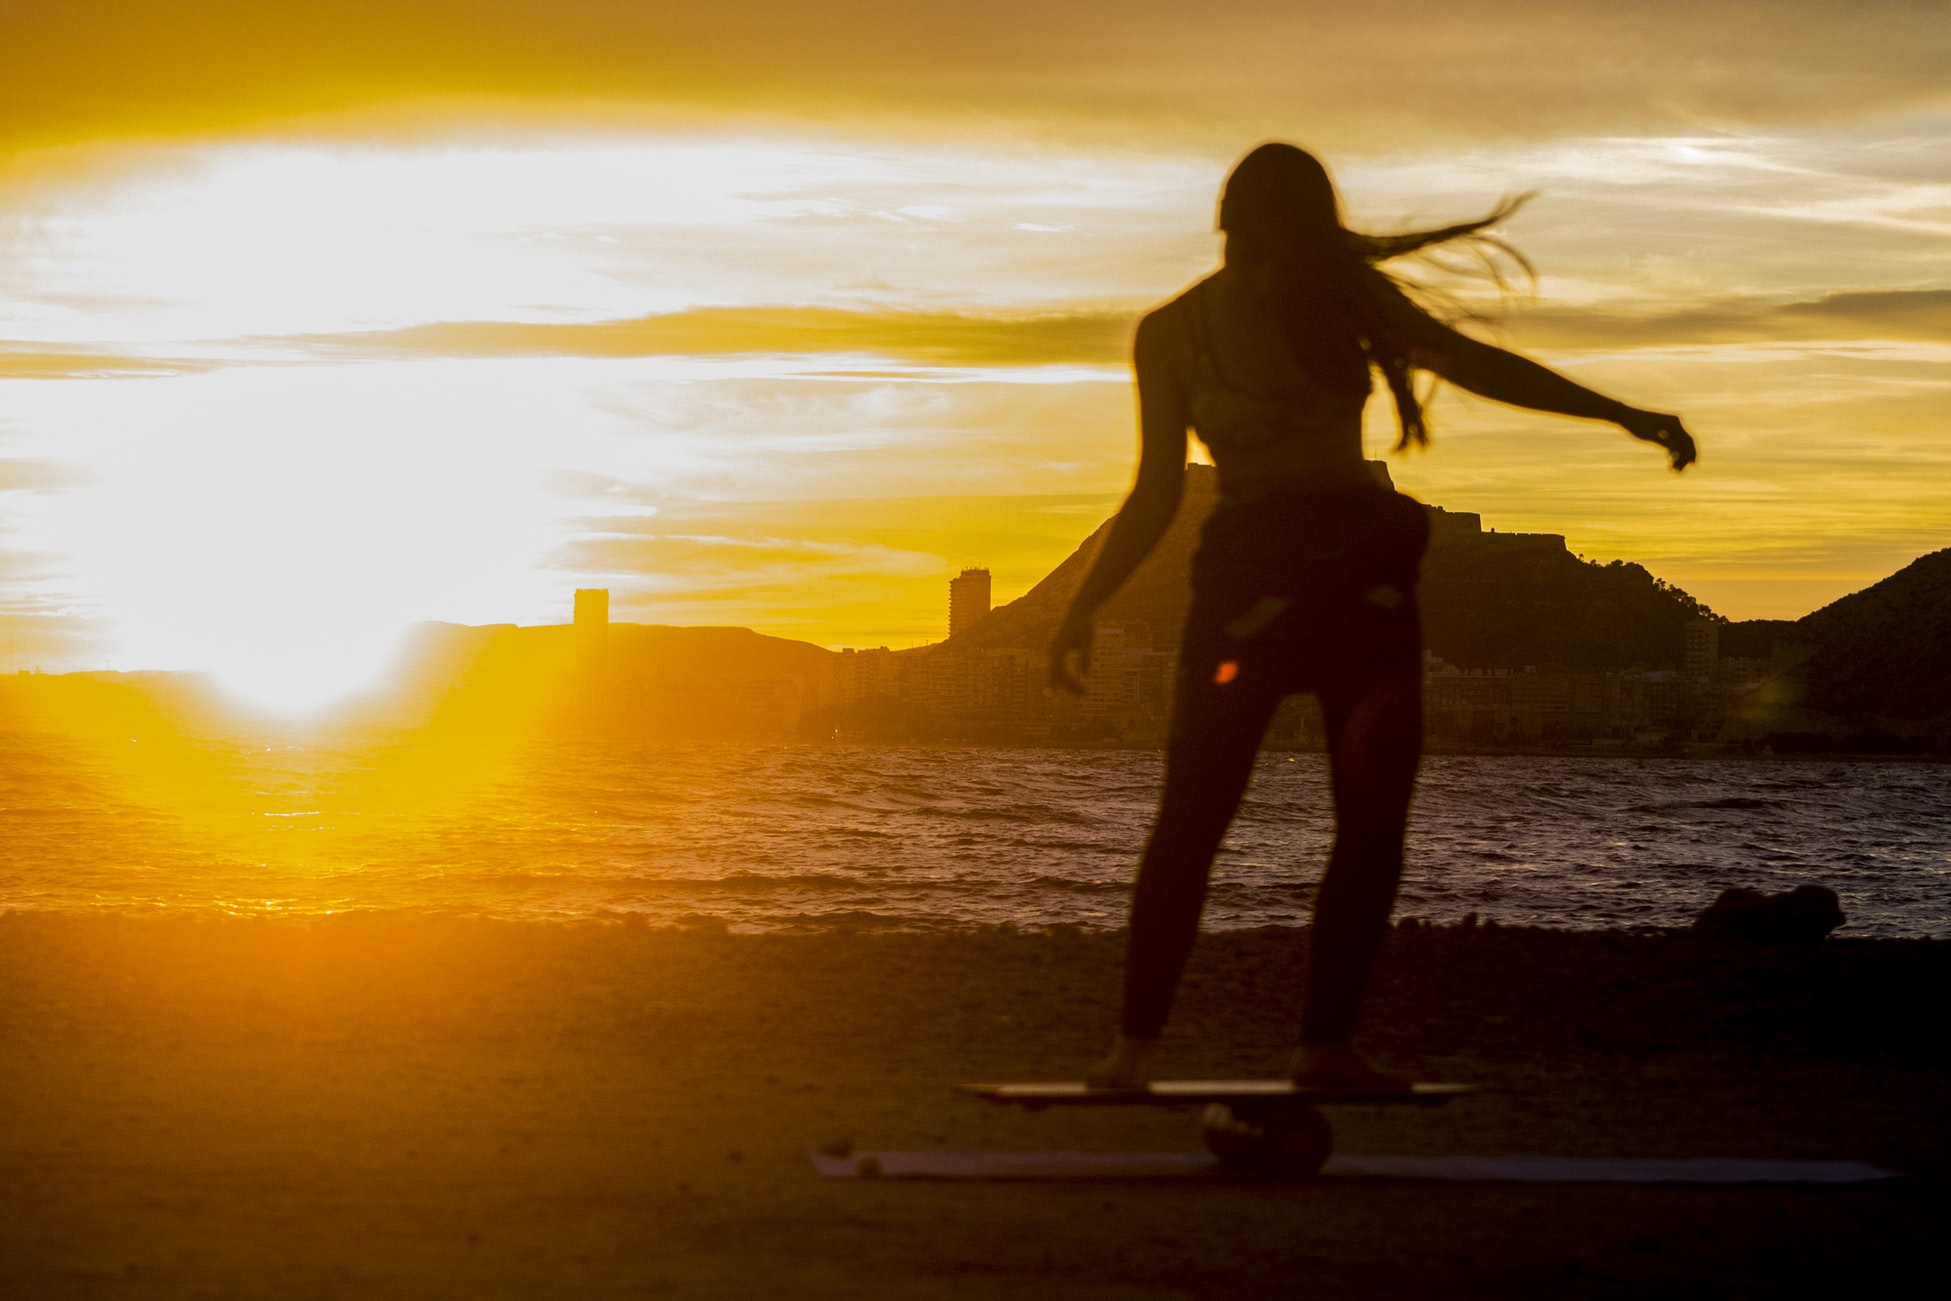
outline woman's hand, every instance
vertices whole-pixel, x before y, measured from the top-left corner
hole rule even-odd
[[[1618,423],[1635,438],[1654,443],[1667,451],[1672,469],[1680,472],[1697,459],[1695,442],[1677,416],[1630,408],[1627,413],[1618,418]]]
[[[1094,618],[1092,614],[1073,607],[1060,626],[1049,648],[1049,679],[1051,686],[1079,696],[1086,695],[1088,688],[1081,676],[1088,673],[1094,634]],[[1070,661],[1072,654],[1076,657],[1076,673],[1071,672]]]

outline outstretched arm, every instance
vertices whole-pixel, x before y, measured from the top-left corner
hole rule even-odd
[[[1087,689],[1079,676],[1088,669],[1096,610],[1116,591],[1146,557],[1169,527],[1183,492],[1189,411],[1186,388],[1173,367],[1171,326],[1152,314],[1139,323],[1134,353],[1139,405],[1140,455],[1136,479],[1050,647],[1050,680],[1053,685],[1080,695]]]
[[[1673,470],[1680,471],[1696,459],[1695,443],[1677,416],[1640,409],[1607,397],[1517,353],[1475,340],[1428,316],[1389,285],[1383,290],[1391,318],[1409,347],[1410,362],[1483,397],[1534,410],[1613,422],[1638,439],[1655,443],[1668,453]]]

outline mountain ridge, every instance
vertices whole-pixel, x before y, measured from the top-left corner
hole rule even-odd
[[[1721,655],[1769,662],[1767,676],[1783,688],[1773,693],[1808,726],[1833,729],[1884,722],[1951,738],[1951,547],[1922,555],[1897,572],[1795,620],[1726,620],[1690,594],[1630,561],[1593,562],[1568,551],[1560,535],[1484,532],[1477,516],[1426,505],[1433,528],[1420,591],[1426,646],[1438,658],[1461,669],[1497,671],[1552,666],[1613,671],[1675,669],[1684,662],[1687,625],[1702,620],[1716,627]],[[1100,622],[1142,630],[1159,650],[1176,646],[1190,601],[1190,568],[1202,524],[1217,503],[1217,474],[1211,467],[1192,465],[1179,510],[1159,543],[1099,612]],[[1039,650],[1047,646],[1111,527],[1107,518],[1031,589],[948,640],[916,650]],[[1380,482],[1389,482],[1385,464],[1371,461]]]
[[[1482,532],[1479,516],[1427,506],[1433,530],[1421,591],[1426,643],[1435,655],[1462,668],[1513,669],[1558,662],[1605,668],[1658,667],[1680,661],[1685,623],[1713,613],[1694,598],[1629,561],[1600,564],[1570,554],[1559,535]],[[1191,561],[1202,525],[1218,501],[1217,473],[1209,466],[1189,466],[1185,495],[1165,536],[1099,613],[1106,624],[1145,623],[1156,646],[1176,645],[1189,606]],[[1040,649],[1047,644],[1111,528],[1108,519],[1025,595],[1003,606],[944,644],[966,649]],[[1379,481],[1389,483],[1385,464],[1371,461]]]

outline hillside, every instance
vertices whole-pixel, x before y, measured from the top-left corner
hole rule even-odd
[[[1868,588],[1835,601],[1794,623],[1791,637],[1813,649],[1802,669],[1805,708],[1847,718],[1951,723],[1951,548],[1930,553]]]
[[[1617,560],[1604,564],[1584,560],[1561,548],[1513,545],[1492,534],[1479,541],[1433,546],[1424,563],[1421,595],[1427,647],[1441,659],[1464,668],[1509,669],[1548,665],[1609,670],[1671,666],[1682,659],[1684,625],[1712,613],[1684,591],[1661,582],[1638,564]]]
[[[573,624],[535,627],[426,624],[415,629],[392,677],[394,685],[363,711],[366,718],[406,727],[428,722],[463,730],[524,729],[680,737],[722,737],[792,730],[803,709],[815,705],[830,688],[832,652],[809,643],[773,637],[740,627],[688,627],[619,623],[607,625],[593,642]]]
[[[610,671],[619,677],[700,680],[765,679],[812,671],[832,657],[832,652],[810,643],[768,636],[748,628],[611,623],[606,628],[605,653]],[[520,627],[513,625],[469,626],[429,622],[413,628],[393,675],[403,682],[449,685],[473,673],[567,669],[577,654],[577,630],[571,625]]]
[[[1189,465],[1184,497],[1166,536],[1099,614],[1102,622],[1148,625],[1159,648],[1175,645],[1184,624],[1189,599],[1191,559],[1203,524],[1217,500],[1217,475],[1210,467]],[[1108,519],[1084,540],[1077,549],[1025,595],[998,608],[948,644],[964,649],[1041,649],[1047,645],[1111,529]]]
[[[1422,594],[1427,644],[1441,659],[1466,668],[1521,668],[1527,665],[1563,664],[1591,668],[1659,667],[1680,661],[1684,623],[1710,612],[1685,593],[1659,581],[1636,563],[1591,563],[1566,552],[1560,539],[1547,535],[1482,533],[1473,517],[1432,509],[1436,539],[1425,562]],[[1210,467],[1191,466],[1181,509],[1162,543],[1100,613],[1105,623],[1146,623],[1157,647],[1173,645],[1182,629],[1189,600],[1189,571],[1200,528],[1216,502],[1217,475]],[[997,609],[950,644],[976,649],[1046,646],[1108,532],[1108,520],[1026,595]]]

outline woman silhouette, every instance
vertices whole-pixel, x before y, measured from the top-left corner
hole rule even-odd
[[[1377,369],[1393,393],[1403,448],[1428,441],[1409,371],[1420,368],[1485,397],[1532,409],[1612,422],[1665,450],[1675,471],[1695,460],[1694,442],[1678,419],[1611,400],[1525,358],[1460,334],[1413,303],[1378,264],[1398,255],[1472,235],[1506,215],[1413,235],[1371,238],[1345,229],[1332,180],[1316,158],[1291,144],[1265,143],[1248,153],[1228,178],[1219,206],[1223,266],[1141,320],[1134,345],[1142,443],[1136,482],[1050,648],[1052,683],[1076,693],[1090,653],[1095,613],[1152,549],[1171,521],[1183,491],[1188,428],[1211,450],[1221,491],[1193,562],[1193,596],[1182,644],[1163,796],[1133,891],[1121,1023],[1110,1055],[1086,1076],[1093,1088],[1141,1086],[1197,931],[1212,859],[1244,793],[1265,727],[1286,694],[1314,691],[1326,725],[1337,836],[1316,900],[1293,1077],[1310,1087],[1363,1089],[1407,1087],[1369,1064],[1350,1046],[1357,1015],[1400,880],[1407,811],[1421,750],[1421,637],[1414,588],[1428,528],[1421,506],[1380,485],[1363,460],[1362,412]]]

